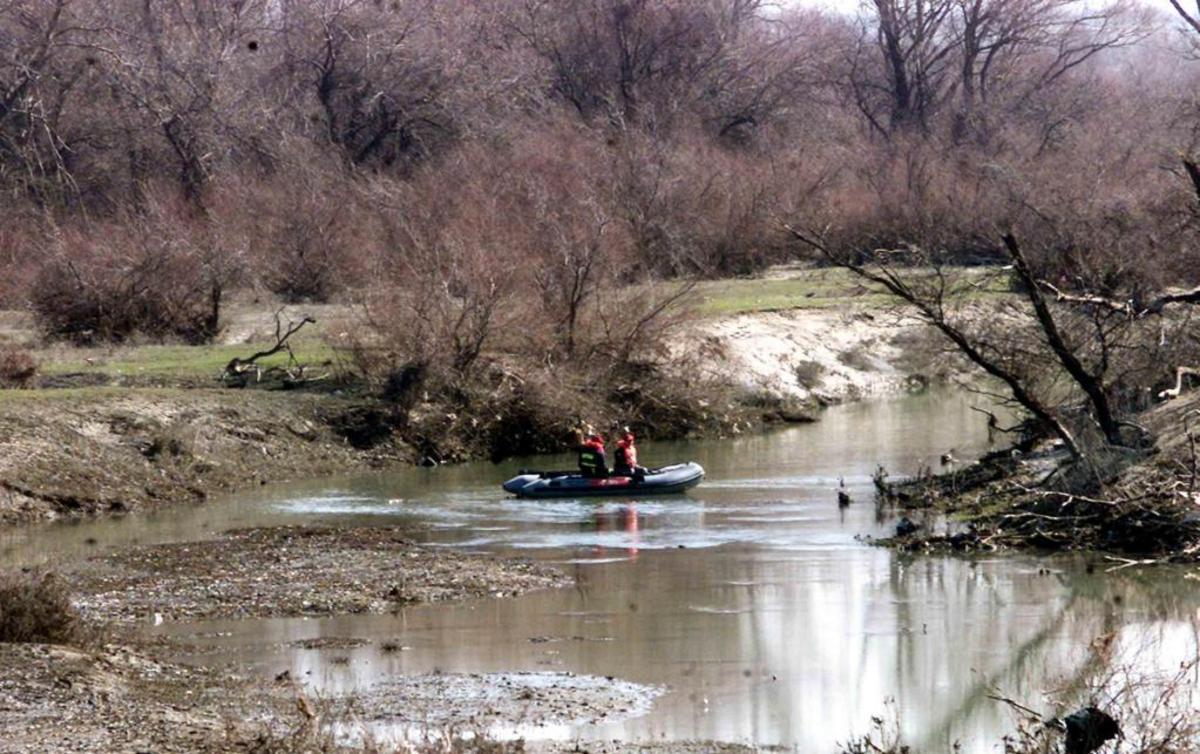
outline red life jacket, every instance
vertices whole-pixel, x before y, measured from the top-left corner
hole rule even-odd
[[[614,461],[614,466],[622,468],[633,468],[637,466],[637,449],[632,440],[623,438],[618,441]]]

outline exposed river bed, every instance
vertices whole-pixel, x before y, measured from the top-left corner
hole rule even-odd
[[[715,740],[824,751],[866,729],[891,698],[909,740],[924,751],[940,751],[961,740],[965,751],[991,751],[1012,721],[1006,708],[987,698],[993,690],[1035,706],[1045,692],[1085,674],[1092,640],[1113,632],[1119,654],[1132,662],[1169,667],[1195,654],[1200,588],[1169,570],[1107,574],[1101,557],[1052,559],[1005,555],[958,557],[905,555],[864,544],[860,537],[886,534],[892,523],[877,516],[870,477],[880,463],[896,477],[933,465],[951,448],[959,459],[975,458],[989,448],[984,416],[970,409],[974,396],[936,393],[830,408],[818,423],[723,442],[645,443],[641,456],[650,466],[693,458],[706,467],[707,480],[687,495],[644,500],[522,501],[505,497],[498,484],[520,466],[563,467],[569,457],[531,459],[499,465],[477,464],[266,487],[218,502],[144,516],[14,530],[0,536],[0,557],[8,563],[97,554],[131,545],[203,539],[232,528],[289,524],[403,525],[428,544],[533,558],[564,568],[577,584],[511,598],[415,606],[391,615],[172,622],[148,614],[140,630],[187,646],[178,660],[276,676],[285,670],[323,695],[358,693],[405,696],[404,679],[414,673],[504,673],[504,683],[570,687],[569,673],[653,686],[656,696],[631,703],[614,691],[613,709],[579,724],[521,725],[518,718],[503,733],[534,739]],[[455,675],[444,693],[482,694]],[[855,502],[841,510],[835,500],[840,476]],[[420,713],[436,725],[436,697]]]

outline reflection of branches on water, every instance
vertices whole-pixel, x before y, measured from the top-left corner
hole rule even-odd
[[[1197,742],[1200,727],[1190,722],[1200,688],[1200,626],[1189,618],[1191,657],[1164,674],[1154,669],[1165,665],[1163,655],[1174,639],[1165,621],[1182,618],[1178,590],[1171,601],[1162,600],[1167,590],[1152,588],[1144,579],[1117,580],[1110,577],[1074,579],[1069,598],[1048,623],[1016,651],[1008,665],[980,679],[958,708],[954,709],[927,737],[928,743],[947,739],[954,722],[973,716],[984,702],[1013,701],[997,692],[1005,687],[1005,680],[1029,678],[1028,664],[1048,640],[1056,636],[1080,603],[1099,603],[1101,625],[1088,632],[1088,648],[1071,674],[1059,680],[1057,687],[1046,692],[1056,703],[1055,715],[1061,715],[1074,705],[1093,704],[1115,713],[1127,723],[1128,738],[1140,737],[1141,742],[1132,749],[1139,752],[1162,752],[1191,751],[1184,748],[1163,748],[1163,744],[1177,739]],[[1047,730],[1026,707],[1018,722],[1014,751],[1032,750],[1045,742]],[[1138,625],[1122,620],[1127,614],[1151,621],[1150,632],[1141,634],[1143,643],[1136,654],[1120,650],[1123,628]],[[1149,603],[1153,616],[1131,607],[1123,592],[1151,596]],[[1149,661],[1141,661],[1144,653],[1153,655]]]
[[[908,558],[898,554],[892,559],[886,580],[878,584],[870,606],[888,610],[898,629],[892,664],[898,690],[927,688],[929,667],[912,683],[922,649],[928,653],[930,639],[924,636],[922,620],[943,620],[948,628],[962,623],[956,612],[991,614],[983,623],[983,635],[969,641],[970,646],[1007,646],[1022,605],[1036,604],[1041,597],[1046,611],[1032,634],[1006,653],[1001,668],[979,668],[956,706],[922,732],[921,748],[934,751],[949,740],[954,727],[996,706],[988,697],[1000,688],[1017,699],[1030,692],[1028,681],[1036,677],[1060,684],[1055,693],[1065,701],[1078,701],[1098,686],[1096,648],[1088,645],[1099,636],[1112,641],[1126,626],[1145,626],[1138,636],[1168,644],[1189,626],[1200,648],[1200,629],[1189,607],[1200,601],[1200,585],[1183,579],[1179,570],[1164,568],[1152,572],[1130,571],[1115,575],[1086,572],[1084,560],[1035,561],[1061,567],[1065,570],[1019,576],[1004,568],[1000,572],[955,558]],[[925,597],[945,598],[950,612],[921,612]],[[923,704],[934,714],[945,705],[943,697],[924,703],[912,699],[905,704]],[[861,656],[869,656],[870,636],[861,637]],[[950,674],[959,672],[946,658]],[[1021,595],[1017,605],[1010,604],[1012,596]],[[1200,666],[1192,669],[1200,681]],[[937,657],[922,658],[936,664]]]
[[[1119,720],[1123,742],[1120,748],[1133,754],[1182,754],[1195,752],[1200,744],[1200,725],[1194,713],[1198,691],[1194,680],[1200,659],[1194,656],[1173,670],[1162,672],[1145,669],[1141,663],[1133,661],[1112,662],[1111,637],[1094,654],[1091,668],[1096,670],[1083,693],[1059,690],[1052,693],[1059,717],[1048,720],[1040,713],[1013,700],[1000,696],[992,697],[1017,713],[1015,731],[1004,739],[1005,751],[1013,754],[1055,751],[1062,713],[1078,704],[1094,707]]]
[[[979,680],[972,685],[969,692],[958,706],[951,709],[943,718],[940,724],[933,727],[918,750],[926,750],[939,741],[945,741],[950,735],[955,722],[974,716],[984,703],[991,703],[990,697],[1001,678],[1027,678],[1026,665],[1035,658],[1042,647],[1058,633],[1078,599],[1076,592],[1072,590],[1062,607],[1054,613],[1046,624],[1012,653],[1010,661],[1003,667],[989,674],[980,673]]]

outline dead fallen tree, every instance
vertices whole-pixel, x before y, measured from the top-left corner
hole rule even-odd
[[[1153,457],[1120,470],[1108,483],[1091,493],[1081,493],[1062,482],[1064,454],[1046,450],[1028,456],[997,452],[961,470],[885,483],[880,488],[880,502],[905,511],[919,509],[953,516],[967,523],[938,530],[932,527],[905,532],[879,543],[911,551],[1028,548],[1105,551],[1115,568],[1163,563],[1200,562],[1200,464],[1197,459],[1200,435],[1185,427],[1186,439],[1180,452]]]
[[[236,357],[230,360],[222,372],[221,379],[227,387],[245,387],[251,382],[260,383],[267,379],[278,379],[286,386],[292,386],[324,379],[325,375],[312,376],[307,373],[307,366],[297,361],[289,340],[305,326],[316,323],[315,319],[306,315],[298,321],[289,320],[284,324],[282,308],[274,314],[275,323],[274,344],[245,358]],[[288,353],[288,363],[284,366],[274,366],[263,369],[257,362],[283,352]]]

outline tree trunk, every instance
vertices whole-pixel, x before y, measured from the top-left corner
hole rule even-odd
[[[1108,443],[1117,446],[1123,445],[1119,422],[1116,420],[1100,377],[1089,372],[1065,341],[1019,246],[1013,234],[1004,234],[1003,241],[1014,263],[1015,270],[1022,281],[1048,344],[1067,372],[1088,397],[1102,431]]]

